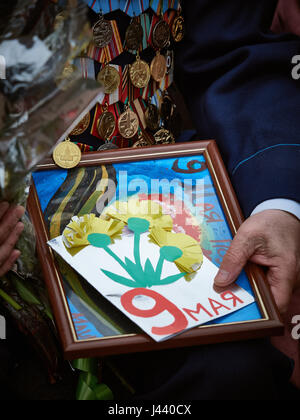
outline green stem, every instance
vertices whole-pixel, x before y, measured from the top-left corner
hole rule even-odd
[[[127,268],[125,263],[108,247],[104,247],[106,248],[102,248],[114,259],[119,263],[121,267],[125,269],[126,273],[127,272]]]
[[[9,304],[17,311],[19,311],[23,308],[16,302],[7,294],[1,289],[0,290],[0,296]]]
[[[165,259],[161,254],[156,270],[156,280],[159,282],[161,279],[162,272],[163,266]]]
[[[135,233],[134,242],[134,256],[137,267],[142,271],[143,271],[141,262],[140,251],[140,239],[141,235],[139,233]]]

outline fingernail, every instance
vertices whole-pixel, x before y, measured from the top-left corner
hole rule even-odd
[[[24,225],[22,222],[19,222],[16,227],[17,234],[18,234],[20,235],[23,231],[25,226]]]
[[[20,219],[24,216],[25,212],[25,208],[21,206],[18,206],[16,209],[16,213],[18,218]]]
[[[219,271],[215,279],[215,281],[214,283],[219,286],[223,286],[228,284],[229,279],[230,275],[230,273],[224,270],[219,270]]]

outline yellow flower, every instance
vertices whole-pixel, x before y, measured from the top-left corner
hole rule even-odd
[[[180,249],[183,254],[180,258],[175,261],[175,263],[180,271],[184,273],[191,274],[195,274],[201,267],[203,263],[203,253],[201,248],[198,242],[193,238],[187,235],[179,233],[173,233],[167,232],[162,229],[158,227],[154,227],[150,233],[150,240],[156,244],[161,247],[167,246],[168,247],[176,247]]]
[[[139,218],[146,219],[150,224],[150,229],[155,227],[159,227],[166,231],[172,232],[173,226],[173,221],[171,216],[163,214],[162,206],[157,203],[153,201],[149,200],[130,199],[128,202],[122,201],[118,201],[116,202],[105,210],[103,215],[106,219],[111,218],[121,221],[127,224],[130,218]]]
[[[63,241],[65,245],[68,249],[75,248],[81,248],[89,245],[88,236],[95,233],[105,234],[109,236],[113,240],[118,238],[122,233],[124,227],[124,223],[116,220],[104,220],[97,217],[93,214],[89,214],[81,217],[74,216],[71,221],[66,228],[63,233]]]

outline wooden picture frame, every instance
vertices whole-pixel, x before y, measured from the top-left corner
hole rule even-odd
[[[50,238],[37,190],[33,182],[30,193],[28,208],[37,236],[37,250],[50,299],[65,358],[69,360],[78,358],[101,357],[129,353],[164,350],[165,349],[240,340],[253,339],[274,335],[280,335],[283,331],[283,325],[262,269],[250,263],[246,269],[247,276],[261,315],[259,319],[247,320],[202,326],[186,332],[170,340],[161,343],[157,343],[143,333],[134,333],[117,335],[108,337],[79,339],[68,303],[65,288],[55,255],[46,243]],[[244,220],[240,207],[215,141],[205,141],[163,146],[149,147],[141,149],[126,149],[84,154],[78,167],[83,168],[124,163],[129,165],[133,162],[188,157],[203,156],[221,206],[233,237]],[[58,169],[50,158],[38,166],[37,173],[46,173],[42,171],[54,171]]]

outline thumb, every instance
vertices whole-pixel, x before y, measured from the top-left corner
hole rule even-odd
[[[214,282],[216,287],[224,287],[228,286],[236,281],[239,275],[249,260],[255,252],[255,242],[252,238],[248,232],[247,233],[239,231],[233,241],[229,249],[224,258],[218,273],[216,277]]]

